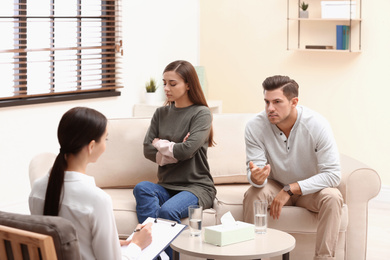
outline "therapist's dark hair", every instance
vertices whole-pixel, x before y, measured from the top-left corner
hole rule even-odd
[[[44,211],[44,215],[58,216],[61,202],[60,201],[62,192],[66,192],[63,189],[65,171],[67,168],[67,156],[71,154],[77,155],[81,150],[93,140],[99,143],[106,130],[107,124],[107,120],[105,116],[99,112],[93,109],[84,107],[75,107],[66,112],[62,117],[59,124],[57,134],[60,147],[60,151],[56,158],[51,170],[45,197]]]

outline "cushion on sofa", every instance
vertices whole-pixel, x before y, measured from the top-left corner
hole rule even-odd
[[[218,114],[213,117],[213,126],[215,146],[208,149],[208,161],[210,166],[210,170],[214,180],[215,184],[248,183],[247,179],[246,168],[245,138],[244,137],[246,122],[253,118],[255,114]]]
[[[118,230],[119,237],[123,238],[127,238],[133,231],[138,223],[138,220],[136,212],[136,202],[133,193],[133,189],[125,189],[102,189],[106,192],[111,196],[113,204],[113,209]],[[203,225],[208,226],[215,225],[216,221],[216,211],[213,209],[205,209],[203,215]],[[182,223],[188,225],[188,218],[184,218],[186,219],[182,219]]]
[[[110,119],[108,123],[108,139],[105,151],[96,163],[89,164],[87,168],[87,174],[95,178],[96,185],[102,188],[132,188],[141,181],[146,181],[157,182],[157,164],[150,161],[145,158],[143,152],[143,141],[151,120],[150,118],[139,118],[136,120],[128,118],[126,119]]]
[[[299,207],[291,206],[286,206],[282,208],[281,216],[277,219],[268,218],[268,225],[269,227],[284,231],[290,233],[312,233],[316,234],[318,223],[318,214],[307,210],[303,208]],[[348,224],[348,207],[345,203],[342,208],[341,223],[340,228],[340,232],[346,232]],[[294,222],[294,225],[291,225],[291,222]]]
[[[270,227],[292,233],[316,233],[318,221],[318,214],[309,211],[301,207],[289,206],[285,206],[283,209],[279,220],[274,220],[269,218],[268,222]],[[217,197],[213,207],[217,212],[217,222],[219,225],[221,216],[227,212],[230,211],[236,220],[243,221],[243,196],[250,185],[248,184],[242,184],[240,185],[217,185]],[[346,204],[344,204],[342,210],[342,217],[341,221],[340,232],[346,232],[348,224],[348,208]],[[294,221],[294,225],[291,225],[291,221]],[[242,194],[242,196],[237,196],[237,194]]]

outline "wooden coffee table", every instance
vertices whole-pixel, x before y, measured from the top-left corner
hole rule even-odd
[[[271,257],[281,255],[283,260],[289,260],[289,252],[295,248],[295,238],[289,234],[285,232],[269,228],[267,228],[267,234],[255,234],[255,239],[250,240],[221,247],[204,242],[202,236],[196,237],[190,236],[189,230],[184,230],[171,244],[173,251],[173,259],[179,259],[179,253],[181,253],[192,256],[210,259],[233,259],[237,260],[242,259],[259,259],[267,257]]]

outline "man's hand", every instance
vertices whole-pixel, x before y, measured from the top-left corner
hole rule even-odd
[[[140,224],[136,227],[137,229],[141,228],[141,230],[137,232],[135,232],[132,238],[131,243],[134,243],[140,247],[141,249],[142,250],[152,243],[152,223],[149,223],[143,226]]]
[[[282,189],[277,195],[274,199],[270,207],[270,216],[274,218],[272,219],[279,219],[282,209],[282,208],[287,202],[290,198],[290,196],[287,192]]]
[[[260,168],[257,166],[251,161],[249,162],[249,166],[251,173],[251,179],[255,184],[262,185],[268,177],[270,173],[271,168],[269,164],[265,166],[262,168]]]

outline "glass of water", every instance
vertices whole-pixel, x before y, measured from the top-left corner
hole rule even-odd
[[[190,235],[193,236],[199,236],[201,235],[202,225],[202,216],[203,210],[202,206],[196,205],[192,205],[188,207],[189,217],[189,221]]]
[[[265,201],[256,200],[255,202],[254,200],[254,218],[255,228],[255,232],[259,234],[265,234],[267,230],[267,213],[268,203]]]

